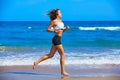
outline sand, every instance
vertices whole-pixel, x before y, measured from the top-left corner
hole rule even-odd
[[[67,64],[66,69],[70,74],[70,76],[69,77],[61,76],[60,72],[60,68],[59,65],[41,65],[37,66],[37,69],[35,70],[32,69],[32,65],[24,66],[25,65],[21,66],[23,65],[17,66],[18,65],[14,66],[16,65],[12,66],[0,66],[0,80],[120,80],[120,66],[90,66],[86,65],[82,66],[78,65],[68,65]]]

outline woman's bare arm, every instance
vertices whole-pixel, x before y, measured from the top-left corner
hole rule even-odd
[[[49,32],[55,32],[55,30],[50,29],[55,26],[55,21],[51,21],[51,22],[46,31]]]

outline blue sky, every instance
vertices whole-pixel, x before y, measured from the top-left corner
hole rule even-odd
[[[119,5],[120,1],[118,0],[1,0],[0,3],[0,21],[48,21],[50,17],[46,16],[47,11],[58,8],[61,10],[62,14],[63,15],[62,20],[67,21],[83,21],[106,20],[120,20],[120,7]]]

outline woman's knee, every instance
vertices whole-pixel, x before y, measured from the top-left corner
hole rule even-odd
[[[55,55],[48,54],[48,57],[51,58]]]
[[[63,59],[65,58],[65,54],[60,54],[60,58]]]
[[[61,56],[60,59],[60,61],[64,61],[65,60],[65,56]]]

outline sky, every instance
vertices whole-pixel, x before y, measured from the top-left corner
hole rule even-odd
[[[46,15],[48,11],[53,9],[57,9],[57,8],[61,10],[62,14],[62,18],[61,19],[65,21],[107,21],[120,20],[120,0],[0,0],[0,21],[49,21],[49,17]]]

